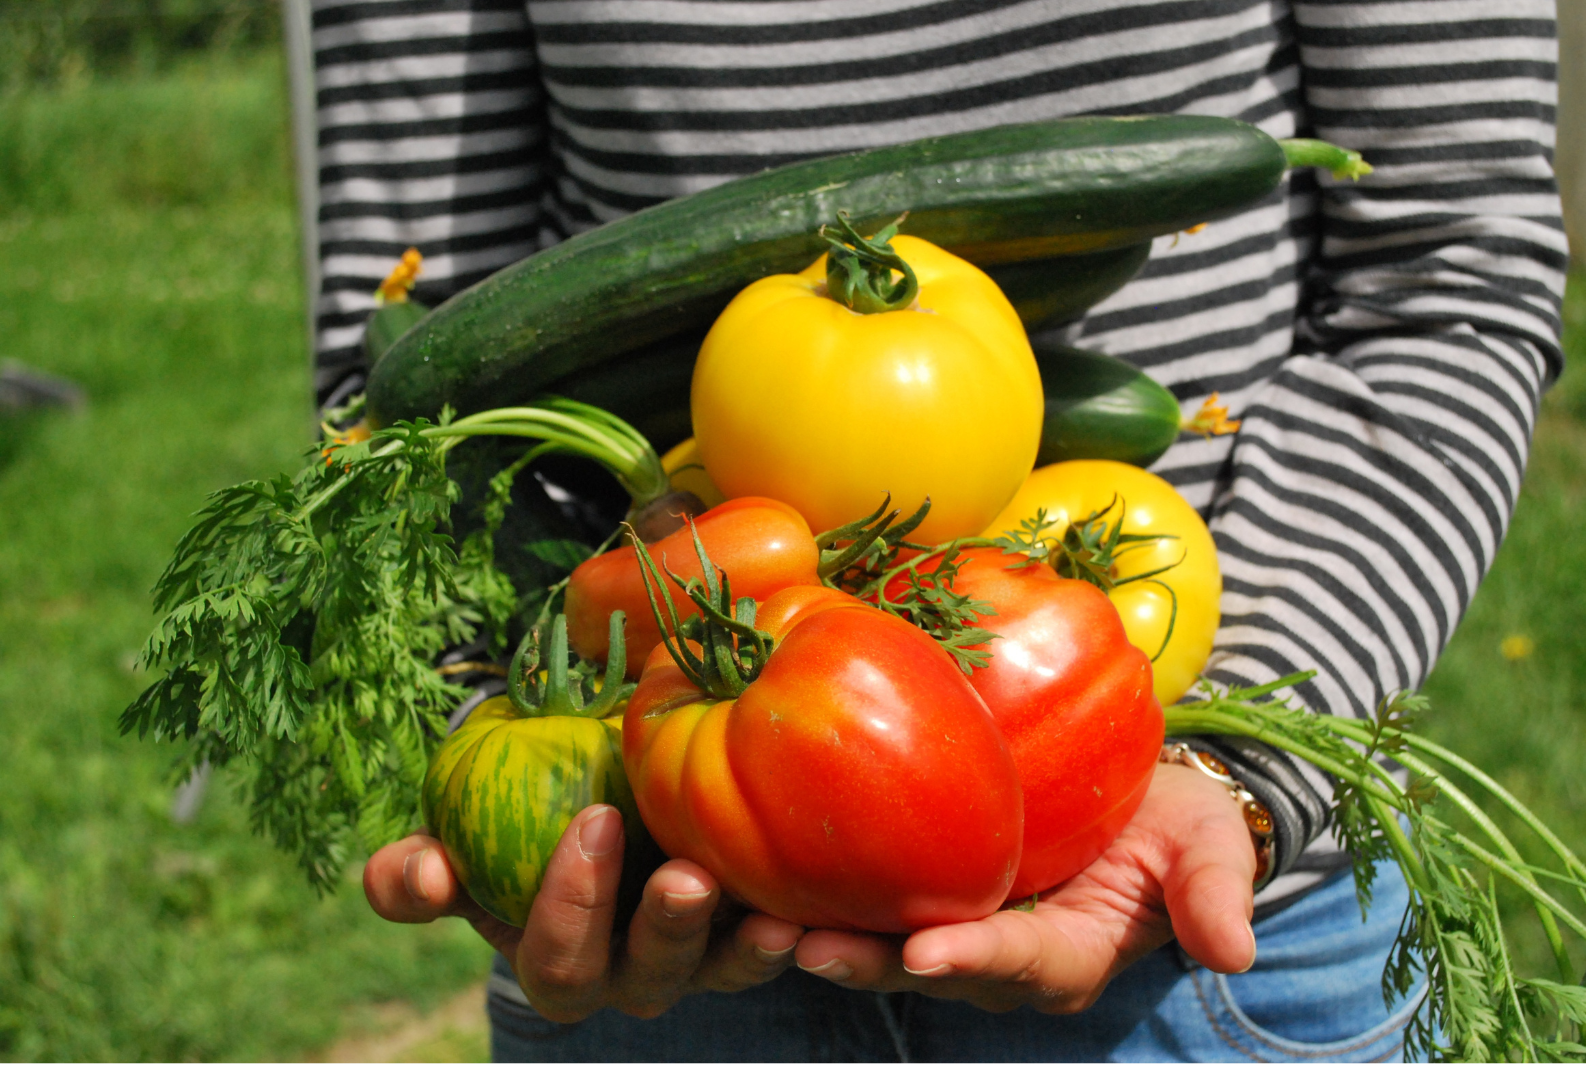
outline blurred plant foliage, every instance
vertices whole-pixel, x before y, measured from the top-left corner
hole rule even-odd
[[[185,55],[254,49],[278,40],[281,9],[277,0],[0,0],[0,91],[13,92],[32,86],[74,83],[90,76],[133,70],[144,74],[162,68]]]
[[[228,58],[208,54],[183,58],[172,71],[158,76],[112,75],[75,85],[60,85],[0,96],[0,218],[20,214],[57,215],[116,206],[138,209],[177,207],[229,209],[291,203],[290,129],[279,50],[270,49]]]

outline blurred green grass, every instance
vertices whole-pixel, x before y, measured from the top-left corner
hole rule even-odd
[[[1566,372],[1545,399],[1534,437],[1531,460],[1510,530],[1487,578],[1424,689],[1433,708],[1422,725],[1427,735],[1470,758],[1531,807],[1579,855],[1586,851],[1586,555],[1586,378],[1586,274],[1572,278],[1565,305]],[[1557,970],[1527,906],[1513,893],[1504,891],[1505,914],[1513,920],[1522,972],[1557,979]],[[1532,861],[1543,862],[1546,854],[1508,819],[1499,820]],[[1500,650],[1506,637],[1530,638],[1531,654],[1510,661]],[[1578,977],[1586,952],[1578,942],[1573,947]]]
[[[148,589],[205,493],[226,484],[294,467],[310,438],[309,382],[294,206],[290,200],[282,72],[269,56],[240,64],[200,64],[159,80],[99,83],[27,97],[0,112],[0,356],[75,379],[89,396],[85,410],[0,425],[0,735],[0,1057],[27,1060],[289,1059],[338,1038],[354,1006],[399,998],[427,1006],[482,978],[489,953],[462,922],[415,929],[384,924],[370,912],[356,883],[318,901],[292,863],[249,832],[244,809],[221,774],[192,825],[171,823],[170,750],[117,735],[117,713],[149,681],[131,665],[151,622]]]
[[[0,1056],[13,1059],[276,1059],[307,1053],[380,1016],[370,1005],[399,999],[432,1006],[482,975],[487,951],[460,922],[418,929],[383,925],[368,910],[356,885],[317,901],[291,863],[249,833],[244,812],[220,774],[194,824],[171,823],[170,751],[117,735],[118,712],[147,681],[131,664],[150,623],[148,589],[206,491],[294,466],[309,437],[308,380],[281,70],[269,54],[245,60],[191,62],[157,78],[98,81],[8,96],[0,114],[0,355],[75,379],[90,397],[85,411],[0,424],[0,734],[8,738],[0,760]],[[1535,807],[1575,847],[1586,846],[1586,714],[1580,697],[1586,666],[1586,383],[1570,373],[1547,400],[1511,537],[1427,688],[1435,704],[1428,731],[1474,757]],[[1571,290],[1569,346],[1578,359],[1586,342],[1586,287]],[[1525,933],[1518,945],[1533,974],[1549,972],[1540,938]],[[477,1033],[442,1040],[424,1054],[478,1054]],[[1535,653],[1511,663],[1498,650],[1505,636],[1531,636]]]

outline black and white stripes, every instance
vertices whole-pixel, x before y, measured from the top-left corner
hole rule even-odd
[[[1299,174],[1267,201],[1194,235],[1159,241],[1141,276],[1066,331],[1072,340],[1140,364],[1190,405],[1218,390],[1245,424],[1237,436],[1179,443],[1155,467],[1212,520],[1227,584],[1213,676],[1259,682],[1302,668],[1320,671],[1300,695],[1317,711],[1362,715],[1386,692],[1421,683],[1489,566],[1514,504],[1541,390],[1559,368],[1557,333],[1565,245],[1551,171],[1555,56],[1551,0],[1384,0],[1296,3],[1273,0],[553,0],[319,0],[315,6],[323,195],[322,389],[355,366],[359,331],[376,283],[410,243],[427,255],[418,297],[431,302],[572,231],[781,162],[939,133],[1076,113],[1188,112],[1242,117],[1276,136],[1316,135],[1361,149],[1378,170],[1357,185]],[[1319,875],[1301,869],[1268,890],[1282,896]],[[1323,842],[1301,868],[1327,865]]]
[[[533,52],[522,7],[508,2],[376,2],[314,5],[314,34],[320,139],[322,291],[319,309],[319,389],[323,393],[358,365],[363,320],[373,305],[372,290],[407,246],[420,246],[427,259],[416,298],[432,303],[537,249],[548,146],[544,118],[544,93],[533,77]]]

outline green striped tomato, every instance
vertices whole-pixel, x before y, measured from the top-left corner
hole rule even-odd
[[[422,804],[427,826],[441,841],[458,878],[484,910],[513,926],[523,926],[549,859],[568,824],[579,811],[594,803],[612,804],[622,812],[630,842],[645,833],[622,765],[621,716],[599,719],[565,716],[532,717],[521,714],[504,695],[482,703],[459,729],[445,741],[432,760],[423,788]]]

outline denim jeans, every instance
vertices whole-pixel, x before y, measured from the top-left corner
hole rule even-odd
[[[493,1059],[501,1061],[1402,1061],[1403,1030],[1421,995],[1387,1008],[1380,993],[1380,975],[1408,896],[1402,879],[1392,865],[1380,869],[1373,907],[1363,924],[1348,873],[1334,877],[1292,906],[1257,923],[1258,958],[1251,972],[1223,977],[1186,962],[1173,944],[1141,960],[1115,979],[1095,1005],[1077,1016],[1044,1015],[1027,1008],[1000,1014],[912,993],[879,994],[849,991],[796,970],[748,992],[691,996],[657,1019],[639,1021],[608,1009],[572,1026],[544,1021],[516,996],[503,995],[498,977],[489,1001]],[[497,959],[497,973],[516,991],[504,959]]]

